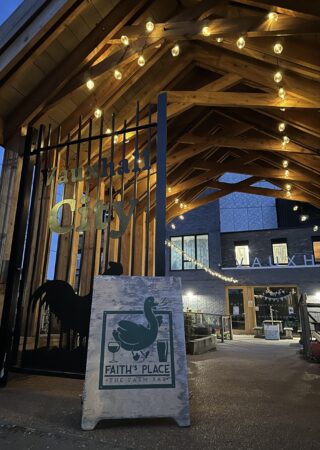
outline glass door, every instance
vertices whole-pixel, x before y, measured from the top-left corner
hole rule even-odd
[[[244,294],[243,289],[228,289],[229,312],[232,316],[232,326],[234,330],[245,330],[245,322],[244,299]]]

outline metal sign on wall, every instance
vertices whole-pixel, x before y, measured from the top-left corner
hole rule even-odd
[[[175,419],[179,426],[190,426],[188,396],[187,375],[181,283],[178,278],[140,277],[107,277],[101,276],[95,278],[90,328],[82,422],[82,428],[88,430],[93,429],[100,420],[107,419],[159,417],[169,417]]]

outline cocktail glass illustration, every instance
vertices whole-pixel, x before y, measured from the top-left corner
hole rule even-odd
[[[166,339],[159,339],[161,340],[157,340],[157,350],[158,354],[159,362],[167,362],[168,352],[168,340]]]
[[[110,341],[108,344],[108,349],[113,355],[112,360],[108,362],[114,363],[118,362],[115,359],[115,353],[119,351],[120,347],[120,345],[119,343],[114,341]]]

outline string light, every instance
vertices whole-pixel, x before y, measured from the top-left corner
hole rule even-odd
[[[180,48],[178,44],[176,44],[173,48],[172,46],[171,53],[173,57],[175,57],[179,55],[180,53]]]
[[[318,225],[316,225],[313,227],[313,231],[316,232],[317,232],[319,228]]]
[[[122,35],[120,39],[122,44],[126,46],[128,46],[130,42],[128,36],[124,35]]]
[[[88,90],[92,90],[94,88],[95,84],[93,80],[89,79],[86,84],[86,85],[88,89]]]
[[[285,130],[286,126],[284,122],[280,122],[282,123],[279,123],[278,128],[279,132],[283,132]]]
[[[278,20],[278,14],[275,12],[269,12],[268,17],[269,20],[276,21]]]
[[[202,34],[207,37],[210,36],[210,30],[208,26],[204,26],[202,29]]]
[[[146,61],[145,60],[144,56],[142,55],[140,55],[137,61],[139,66],[142,67],[144,66]]]
[[[283,136],[282,142],[282,146],[285,146],[290,142],[290,138],[287,136]]]
[[[288,177],[289,175],[289,170],[285,170],[285,177]]]
[[[217,36],[216,41],[219,43],[223,42],[224,38],[222,37],[218,37]]]
[[[299,208],[299,206],[298,205],[294,205],[293,207],[293,211],[297,211]]]
[[[117,69],[115,70],[114,71],[114,75],[115,79],[120,80],[122,79],[122,73]]]
[[[172,192],[172,188],[170,187],[168,187],[168,192],[171,193]]]
[[[151,20],[147,21],[146,26],[146,28],[147,32],[151,33],[154,29],[155,27],[154,23]]]
[[[283,77],[282,78],[282,73],[279,71],[277,71],[274,75],[274,80],[276,83],[280,83],[281,82]]]
[[[278,42],[278,43],[275,44],[273,48],[274,53],[277,54],[281,54],[283,50],[283,46],[282,44]]]
[[[282,87],[280,87],[278,91],[278,95],[281,99],[285,99],[286,95],[286,92],[284,88]]]
[[[291,191],[292,187],[292,185],[288,183],[286,184],[285,185],[285,190],[287,191]]]
[[[172,223],[171,226],[172,229],[176,229],[176,227],[174,223]]]
[[[222,274],[216,271],[212,270],[207,266],[199,261],[190,256],[184,251],[171,242],[173,241],[166,240],[165,243],[169,248],[173,248],[175,251],[181,255],[187,260],[198,267],[199,268],[210,274],[211,276],[219,278],[221,280],[228,282],[234,283],[238,283],[238,280],[232,277],[225,276]]]
[[[175,203],[178,204],[179,202],[179,198],[175,198]]]
[[[106,134],[111,134],[111,132],[112,132],[110,128],[107,128],[106,130]]]
[[[304,215],[300,215],[300,221],[303,222],[307,221],[309,217],[308,215],[302,214]]]
[[[241,38],[240,36],[236,42],[236,44],[239,49],[243,49],[245,46],[246,42],[243,36],[241,36]]]
[[[180,220],[184,220],[184,216],[182,215],[179,216]]]
[[[286,110],[286,108],[280,108],[281,113],[282,112],[285,112]]]
[[[289,161],[287,160],[283,160],[282,163],[283,168],[287,168],[289,165]]]
[[[183,209],[184,205],[183,203],[180,203],[180,208]]]
[[[113,141],[116,145],[118,143],[119,139],[118,135],[114,135],[113,137]]]
[[[97,118],[100,118],[102,115],[102,110],[98,108],[96,108],[94,112],[94,116]]]

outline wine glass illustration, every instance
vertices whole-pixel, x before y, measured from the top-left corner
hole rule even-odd
[[[115,359],[115,353],[119,351],[120,347],[120,345],[119,343],[114,341],[110,341],[108,344],[108,349],[113,355],[112,360],[109,362],[114,363],[118,362]]]

